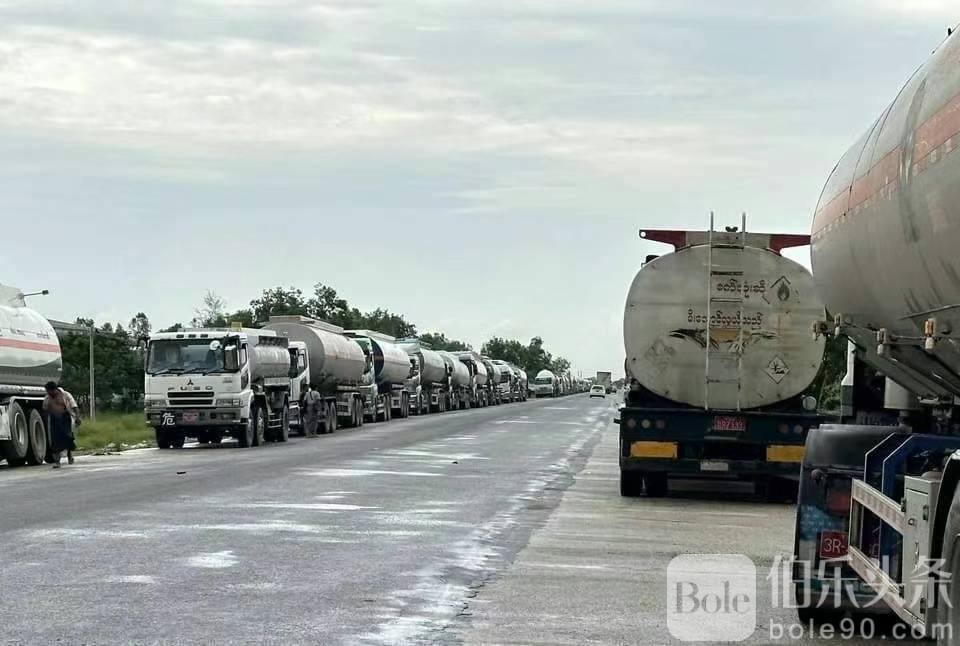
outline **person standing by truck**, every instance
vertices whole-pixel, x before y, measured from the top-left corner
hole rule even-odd
[[[318,437],[317,432],[320,416],[320,412],[323,407],[323,399],[317,389],[315,384],[311,384],[304,396],[304,436],[310,438]]]
[[[47,415],[51,450],[54,460],[53,468],[60,468],[61,464],[62,453],[66,451],[69,465],[74,463],[72,451],[76,449],[73,430],[74,422],[79,426],[80,420],[78,406],[73,396],[52,380],[45,385],[46,395],[43,404],[43,408]]]

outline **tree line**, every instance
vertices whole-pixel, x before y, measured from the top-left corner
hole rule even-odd
[[[399,314],[380,308],[365,312],[351,305],[330,286],[318,282],[309,296],[300,289],[277,287],[266,289],[246,307],[235,310],[229,309],[225,300],[213,292],[207,292],[189,323],[189,327],[226,327],[236,323],[246,327],[262,327],[271,316],[300,315],[324,320],[347,329],[369,329],[400,338],[416,336],[435,349],[453,351],[473,349],[468,343],[447,337],[443,332],[420,332],[415,324]],[[146,340],[153,330],[148,316],[141,311],[125,325],[107,323],[95,328],[95,372],[98,410],[136,411],[140,408],[143,392],[143,364]],[[537,335],[526,345],[517,340],[495,337],[486,342],[480,350],[482,354],[505,360],[522,367],[532,379],[540,370],[547,369],[560,374],[569,369],[570,362],[545,350],[542,338]],[[82,333],[58,332],[64,363],[62,383],[88,410],[89,358],[88,336]],[[183,330],[186,325],[180,323],[159,331],[165,332]],[[95,323],[88,319],[77,319],[77,323],[89,328]]]

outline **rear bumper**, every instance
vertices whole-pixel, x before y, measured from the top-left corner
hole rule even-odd
[[[739,477],[786,476],[799,477],[804,453],[804,442],[807,430],[820,424],[823,419],[815,415],[757,412],[726,413],[693,409],[663,409],[628,406],[620,410],[620,466],[622,470],[665,473],[691,477]]]
[[[712,460],[620,457],[620,467],[622,471],[638,471],[656,473],[666,473],[670,475],[701,478],[740,476],[752,476],[756,477],[767,476],[798,477],[800,472],[799,464],[771,462],[755,460],[732,460],[716,459]]]

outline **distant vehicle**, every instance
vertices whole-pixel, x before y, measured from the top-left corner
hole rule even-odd
[[[416,365],[419,371],[419,392],[416,399],[411,400],[411,411],[415,414],[424,414],[432,412],[445,412],[454,408],[455,398],[451,381],[452,368],[442,354],[432,349],[430,345],[421,341],[417,338],[404,338],[397,341],[398,346],[410,356],[416,359]]]
[[[26,307],[22,293],[17,289],[0,285],[0,459],[5,459],[10,466],[42,464],[47,457],[47,434],[45,417],[42,413],[42,403],[45,396],[44,384],[48,381],[59,381],[62,370],[61,350],[57,335],[50,323],[36,311]]]
[[[612,377],[612,373],[608,371],[597,371],[595,384],[602,386],[607,394],[613,394]]]
[[[595,385],[591,387],[589,395],[590,395],[590,398],[598,397],[605,398],[607,393],[605,387],[601,385]]]
[[[145,419],[154,428],[157,445],[160,449],[181,448],[188,437],[196,438],[200,443],[219,442],[226,436],[235,437],[242,448],[257,446],[267,441],[285,442],[288,438],[291,394],[291,361],[287,339],[270,330],[235,328],[206,328],[154,334],[150,337],[145,368]]]
[[[537,375],[533,383],[532,392],[536,398],[549,397],[556,397],[559,393],[559,385],[557,377],[553,372],[546,370],[541,370]]]
[[[779,254],[782,248],[809,244],[809,236],[748,233],[742,230],[714,231],[712,219],[710,231],[642,231],[641,238],[673,244],[676,250],[644,264],[630,287],[624,317],[625,368],[630,384],[626,404],[620,415],[621,495],[633,496],[645,489],[648,496],[663,496],[668,490],[668,477],[733,477],[753,480],[771,499],[796,498],[797,479],[807,430],[820,424],[816,399],[804,394],[819,372],[823,360],[824,339],[815,339],[809,331],[826,315],[808,270]]]
[[[411,364],[409,355],[397,345],[395,337],[370,330],[348,330],[345,335],[355,340],[361,348],[368,361],[373,363],[377,390],[376,397],[371,398],[364,411],[365,421],[390,421],[394,415],[401,418],[409,416],[410,410],[410,396],[405,387],[406,382],[410,375]]]

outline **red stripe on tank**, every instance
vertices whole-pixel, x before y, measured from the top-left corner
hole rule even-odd
[[[60,349],[57,344],[29,341],[6,338],[0,338],[0,347],[12,347],[12,348],[60,354]]]
[[[877,162],[865,175],[861,176],[824,204],[816,213],[814,221],[814,236],[843,216],[854,213],[878,197],[892,197],[899,185],[899,171],[902,160],[902,148],[898,145]],[[953,140],[960,135],[960,93],[949,101],[926,121],[914,130],[914,140],[912,176],[920,175],[931,165],[957,148]]]

